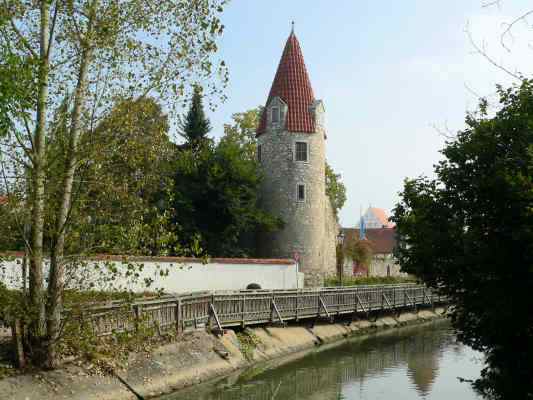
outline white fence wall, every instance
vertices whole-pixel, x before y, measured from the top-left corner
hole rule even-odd
[[[298,272],[296,263],[291,260],[239,259],[211,259],[206,265],[197,259],[162,257],[132,257],[125,261],[122,257],[113,256],[84,260],[77,264],[69,265],[67,269],[67,287],[100,290],[111,290],[124,289],[138,291],[162,290],[167,293],[174,293],[205,290],[239,290],[254,282],[263,289],[294,289],[303,287],[303,274]],[[22,257],[9,257],[0,262],[0,280],[12,288],[21,288]]]

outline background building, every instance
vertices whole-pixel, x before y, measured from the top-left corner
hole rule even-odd
[[[361,218],[363,223],[366,228],[391,228],[395,225],[388,221],[389,216],[385,210],[381,208],[369,207],[366,211]],[[356,225],[361,226],[361,221]]]
[[[365,238],[361,239],[361,233],[360,229],[350,228],[343,228],[342,231],[344,235],[344,246],[357,240],[361,240],[366,243],[370,249],[372,254],[370,265],[362,265],[345,256],[344,265],[344,271],[345,275],[374,276],[407,276],[407,274],[400,272],[400,268],[393,255],[393,251],[396,244],[396,234],[394,228],[369,228],[364,231]]]

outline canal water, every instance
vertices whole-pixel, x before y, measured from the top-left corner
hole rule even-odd
[[[286,400],[291,399],[312,400],[352,400],[356,399],[383,400],[423,399],[432,400],[465,400],[480,399],[467,383],[463,383],[457,378],[472,379],[477,378],[482,367],[482,355],[457,342],[448,322],[437,322],[417,327],[399,329],[393,332],[353,340],[332,349],[312,353],[303,358],[276,368],[262,371],[251,371],[213,384],[201,385],[164,397],[165,400]]]

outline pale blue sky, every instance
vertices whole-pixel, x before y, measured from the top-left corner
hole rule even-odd
[[[532,38],[531,29],[521,22],[514,31],[514,40],[506,40],[512,51],[508,54],[499,42],[504,22],[508,22],[533,6],[529,0],[501,0],[501,7],[482,8],[483,0],[407,0],[397,1],[315,0],[232,0],[224,14],[225,34],[220,43],[220,56],[229,64],[230,82],[226,92],[229,99],[210,114],[214,136],[219,136],[224,123],[229,121],[231,114],[264,104],[293,18],[316,97],[322,99],[326,105],[328,134],[327,158],[336,171],[340,173],[347,187],[348,200],[340,215],[343,226],[353,226],[358,219],[360,207],[366,208],[370,204],[390,210],[398,199],[404,178],[431,173],[433,164],[438,161],[444,139],[433,126],[454,131],[462,127],[466,111],[475,109],[477,98],[470,90],[485,96],[493,96],[495,83],[509,84],[513,79],[491,65],[481,56],[474,54],[465,31],[467,24],[477,42],[486,41],[488,52],[511,69],[529,74],[533,63],[533,51],[526,46]]]

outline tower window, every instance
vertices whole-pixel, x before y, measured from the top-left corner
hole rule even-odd
[[[280,122],[280,111],[279,107],[272,107],[271,112],[271,122],[274,124],[276,124]]]
[[[260,163],[262,160],[262,145],[258,145],[257,148],[257,158]]]
[[[295,147],[295,160],[298,161],[304,161],[304,162],[308,161],[308,150],[307,143],[305,142],[296,142]]]
[[[306,192],[304,184],[298,184],[297,187],[297,200],[301,202],[305,201]]]

